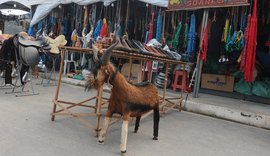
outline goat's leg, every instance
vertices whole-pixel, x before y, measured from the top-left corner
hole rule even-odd
[[[110,121],[110,120],[112,116],[111,110],[110,112],[109,110],[106,114],[106,115],[103,121],[103,125],[98,137],[98,144],[104,144],[104,142],[106,134]]]
[[[121,137],[121,141],[120,150],[122,154],[125,153],[126,153],[127,149],[126,151],[127,144],[128,130],[128,125],[129,121],[128,118],[123,118],[122,128]]]
[[[104,142],[105,138],[109,123],[110,123],[110,119],[112,118],[109,117],[105,117],[103,121],[103,125],[98,137],[98,144],[104,144]]]
[[[154,108],[154,121],[153,132],[153,136],[154,134],[153,140],[158,140],[158,136],[159,124],[160,116],[159,111],[159,107],[155,107],[157,108]]]
[[[139,128],[141,116],[137,116],[139,117],[136,117],[136,121],[135,126],[134,133],[138,133],[137,132]]]

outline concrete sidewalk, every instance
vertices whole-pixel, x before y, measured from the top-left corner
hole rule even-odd
[[[190,112],[192,112],[224,119],[253,126],[259,127],[261,128],[270,129],[270,105],[259,103],[230,98],[200,93],[198,98],[193,98],[191,93],[187,100],[183,106],[183,110]],[[62,82],[74,85],[80,86],[84,86],[85,81],[68,78],[64,76],[62,78]],[[178,92],[174,92],[168,89],[167,96],[172,97],[179,97],[180,93]],[[162,96],[162,89],[159,90]]]

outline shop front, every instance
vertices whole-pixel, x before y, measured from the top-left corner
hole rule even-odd
[[[194,70],[196,74],[195,84],[193,90],[195,97],[199,97],[199,92],[231,97],[265,103],[269,103],[269,95],[270,91],[269,80],[269,62],[265,60],[269,60],[269,15],[269,1],[264,0],[260,1],[253,0],[251,1],[246,0],[238,1],[202,1],[191,0],[187,1],[169,1],[169,10],[177,12],[182,12],[186,10],[195,12],[201,9],[207,11],[208,17],[203,27],[200,23],[200,29],[205,32],[199,36],[200,43],[196,52],[198,57],[197,64]]]

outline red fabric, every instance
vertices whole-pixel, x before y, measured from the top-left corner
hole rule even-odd
[[[200,46],[201,54],[200,53],[200,58],[204,63],[206,62],[208,47],[208,28],[209,26],[207,22],[205,29],[204,27],[204,34],[202,38],[202,42]]]
[[[103,18],[103,23],[100,33],[100,37],[108,37],[109,31],[108,25],[105,18],[104,20]]]
[[[252,14],[250,27],[249,34],[248,47],[247,52],[246,63],[244,75],[244,78],[246,82],[252,82],[254,81],[253,76],[255,64],[256,57],[256,53],[257,35],[257,0],[254,0],[253,14]]]
[[[150,24],[148,37],[147,42],[147,44],[149,40],[150,41],[153,37],[154,23],[154,11],[152,14],[152,19]]]
[[[246,63],[247,57],[246,59],[247,55],[248,44],[249,36],[249,32],[251,19],[251,15],[249,15],[248,18],[247,25],[245,29],[244,36],[244,40],[245,42],[243,50],[241,55],[240,70],[244,72],[245,70]]]

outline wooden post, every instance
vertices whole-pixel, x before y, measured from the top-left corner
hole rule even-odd
[[[129,60],[129,70],[128,79],[129,83],[132,75],[132,71],[131,73],[132,69],[132,65],[133,59],[131,57]]]
[[[168,63],[166,63],[166,65],[165,69],[166,67],[165,72],[165,77],[164,84],[163,93],[163,97],[162,102],[166,101],[165,100],[166,92],[167,81],[168,77]]]
[[[96,114],[96,127],[95,125],[96,132],[96,136],[98,136],[99,128],[101,113],[100,115],[101,109],[101,105],[103,90],[103,86],[101,86],[98,90],[97,95],[95,112]]]
[[[138,73],[139,71],[139,76],[137,82],[142,82],[142,72],[143,62],[144,61],[140,60],[140,65],[139,69]]]
[[[180,100],[179,111],[181,111],[182,107],[183,96],[186,86],[187,88],[186,83],[186,69],[185,71],[186,67],[186,64],[183,64],[183,69],[182,82],[181,95]]]
[[[56,91],[53,103],[54,103],[53,110],[54,111],[51,113],[55,113],[56,109],[56,105],[55,103],[58,99],[59,93],[61,82],[62,75],[63,69],[64,60],[65,54],[65,50],[61,50],[61,60],[59,72],[58,77]],[[55,119],[55,115],[52,115],[51,120],[54,121]]]

